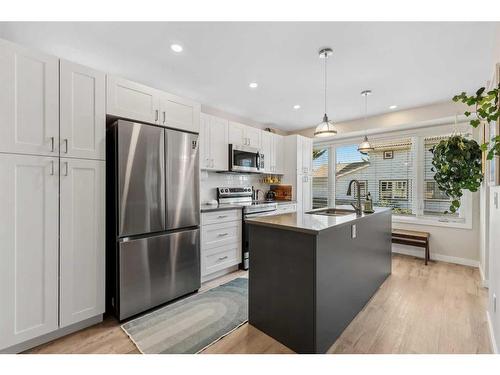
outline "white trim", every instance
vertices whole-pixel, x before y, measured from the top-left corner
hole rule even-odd
[[[479,262],[479,269],[481,280],[482,286],[486,288],[488,288],[488,281],[485,277],[482,265],[481,266],[481,262]]]
[[[104,315],[100,314],[93,317],[87,319],[62,328],[59,328],[54,331],[14,345],[0,350],[0,354],[13,354],[20,353],[41,345],[62,337],[84,329],[97,324],[101,323],[103,320],[103,316]]]
[[[444,262],[451,263],[479,268],[479,262],[476,260],[464,258],[456,257],[447,255],[432,253],[431,251],[430,258],[431,260],[440,261]],[[393,245],[392,248],[392,252],[395,253],[412,256],[424,259],[424,250],[410,249],[403,249]]]
[[[488,310],[487,312],[486,310],[486,314],[488,326],[489,336],[490,340],[491,348],[494,354],[499,354],[494,332],[491,317]]]
[[[419,225],[443,227],[465,229],[472,229],[472,220],[467,220],[465,217],[465,222],[451,221],[453,220],[445,221],[440,220],[436,216],[436,219],[424,217],[404,216],[392,215],[392,223],[403,223]]]

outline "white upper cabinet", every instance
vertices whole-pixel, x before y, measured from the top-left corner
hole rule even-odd
[[[200,120],[200,169],[222,171],[228,170],[228,121],[224,119],[202,113]]]
[[[264,154],[265,168],[265,172],[267,173],[284,174],[284,154],[283,137],[277,134],[272,133],[265,131],[261,131],[261,149]]]
[[[106,120],[105,107],[105,74],[71,62],[60,60],[60,67],[60,152],[62,157],[70,157],[105,160],[105,124]]]
[[[248,126],[245,126],[245,133],[244,135],[248,141],[248,146],[259,148],[261,147],[261,137],[262,131],[263,130]]]
[[[257,148],[261,148],[261,136],[262,130],[242,124],[237,122],[229,121],[228,136],[228,140],[230,144],[234,144],[252,147]]]
[[[50,156],[58,153],[57,147],[59,140],[59,60],[55,57],[46,55],[14,44],[0,39],[0,80],[1,84],[0,95],[0,152],[29,154]]]
[[[313,142],[311,138],[303,137],[299,137],[300,141],[299,146],[300,144],[300,148],[302,155],[302,172],[298,172],[307,175],[312,175],[312,158]]]
[[[107,92],[106,113],[110,115],[122,118],[155,124],[176,129],[197,133],[200,131],[200,104],[188,99],[182,98],[165,92],[114,76],[107,75]]]
[[[105,161],[61,158],[60,171],[60,326],[64,327],[72,324],[104,313],[105,307],[105,282],[104,278],[105,252]]]
[[[211,168],[218,171],[228,170],[228,121],[224,119],[212,116],[209,125],[210,133],[209,131],[210,154],[212,164]]]
[[[163,126],[169,127],[196,133],[200,132],[200,105],[190,100],[185,99],[166,93],[162,93],[160,97],[160,111],[159,124]]]
[[[275,173],[280,174],[284,174],[284,140],[283,136],[275,134],[274,136],[273,134],[274,142],[274,155],[273,153],[274,161]]]
[[[245,130],[246,126],[242,124],[231,121],[229,121],[228,126],[228,140],[229,144],[243,145],[247,145],[248,141],[245,137]]]
[[[160,118],[160,92],[153,88],[114,76],[107,75],[107,91],[106,112],[107,114],[127,119],[159,124]]]
[[[58,191],[59,187],[58,158],[26,155],[0,154],[0,182],[2,189],[0,196],[0,287],[0,350],[48,333],[58,328]]]
[[[262,131],[261,138],[261,150],[264,155],[264,171],[267,173],[273,173],[273,157],[272,153],[273,149],[273,134],[266,131]]]

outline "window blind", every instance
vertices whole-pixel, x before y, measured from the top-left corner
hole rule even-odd
[[[329,205],[328,199],[329,193],[328,185],[329,173],[329,148],[323,148],[321,149],[315,149],[313,152],[313,177],[312,188],[313,204],[313,208],[317,208],[326,207]]]

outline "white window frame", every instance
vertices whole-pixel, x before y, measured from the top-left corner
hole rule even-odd
[[[414,176],[412,176],[412,189],[414,195],[413,204],[413,211],[416,215],[401,215],[393,214],[392,219],[393,223],[407,223],[430,226],[436,226],[467,229],[472,229],[472,193],[465,190],[461,200],[461,205],[458,218],[439,216],[427,216],[423,214],[424,204],[424,147],[423,143],[425,138],[457,131],[470,134],[471,132],[470,127],[467,122],[456,125],[448,124],[444,125],[424,127],[400,131],[382,132],[378,132],[370,136],[371,140],[385,140],[408,137],[412,137],[412,150],[415,160]],[[329,187],[328,202],[329,206],[335,206],[335,159],[337,148],[354,144],[360,141],[360,136],[354,137],[345,137],[336,141],[323,142],[315,144],[313,147],[318,149],[329,148],[329,176],[328,183]]]

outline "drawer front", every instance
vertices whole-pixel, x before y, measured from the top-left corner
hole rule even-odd
[[[206,212],[202,213],[202,225],[215,224],[226,222],[237,221],[241,221],[242,217],[241,209],[236,209],[232,210],[226,210],[210,212]]]
[[[203,254],[201,258],[201,263],[202,277],[210,274],[224,269],[238,264],[241,262],[241,244],[234,244],[219,247],[212,250],[208,252]]]
[[[240,221],[234,221],[232,222],[206,225],[202,226],[202,251],[216,247],[233,244],[238,244],[241,240],[241,225],[242,225]]]
[[[285,204],[287,205],[282,205],[278,206],[278,212],[279,214],[292,212],[296,212],[296,204]]]

